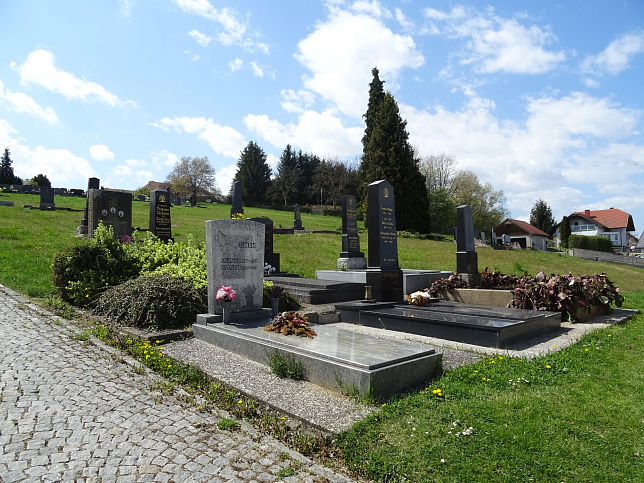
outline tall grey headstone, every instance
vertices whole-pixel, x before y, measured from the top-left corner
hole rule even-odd
[[[157,190],[150,191],[149,218],[149,228],[152,233],[160,239],[166,242],[172,238],[171,225],[171,214],[170,209],[171,205],[170,200],[170,193],[165,190]]]
[[[263,297],[263,267],[265,226],[259,222],[248,220],[221,219],[205,221],[206,234],[208,292],[208,314],[198,317],[199,322],[215,322],[221,320],[222,307],[216,300],[216,294],[221,286],[231,286],[237,292],[237,298],[231,302],[232,321],[264,316],[267,312],[262,309]],[[214,317],[216,313],[220,317]]]
[[[470,205],[459,205],[457,209],[456,231],[457,237],[456,241],[457,245],[457,272],[462,274],[468,283],[473,286],[477,286],[480,282],[478,268],[477,255],[475,251],[474,238],[474,228],[473,224],[472,211]]]
[[[232,195],[231,218],[237,214],[244,214],[242,192],[242,187],[240,181],[235,181],[233,184]]]
[[[360,251],[360,241],[357,222],[357,209],[355,197],[351,195],[344,195],[342,201],[342,249],[337,264],[339,269],[346,270],[366,268],[367,264],[363,252]]]
[[[131,235],[132,229],[132,193],[127,191],[99,189],[90,189],[88,193],[88,237],[91,238],[100,222],[107,226],[112,226],[115,238],[120,239],[127,235]]]
[[[301,212],[300,205],[295,203],[294,208],[294,230],[304,230],[301,219]]]
[[[380,180],[367,185],[368,207],[367,217],[368,223],[368,265],[366,277],[367,284],[372,286],[372,296],[378,301],[402,301],[403,282],[402,272],[398,265],[396,220],[394,190],[391,184],[385,180]]]
[[[55,208],[54,195],[54,189],[50,187],[41,186],[40,189],[40,204],[39,206],[41,210],[53,209]]]

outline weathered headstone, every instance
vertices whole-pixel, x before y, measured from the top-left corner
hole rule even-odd
[[[197,197],[194,195],[189,195],[188,197],[188,201],[190,205],[190,206],[194,207],[197,206]]]
[[[340,257],[337,261],[338,268],[342,270],[362,269],[367,267],[364,253],[360,251],[360,242],[358,230],[356,201],[354,196],[348,195],[344,195],[342,201],[342,249]]]
[[[273,252],[274,245],[273,242],[274,224],[272,220],[264,217],[258,218],[250,218],[251,221],[262,223],[265,227],[264,256],[264,264],[267,264],[274,268],[274,273],[280,272],[280,254]]]
[[[100,189],[100,181],[98,178],[92,177],[88,179],[88,186],[86,194],[86,203],[84,211],[84,216],[81,221],[81,225],[87,227],[88,225],[88,216],[89,194],[90,189]],[[84,231],[87,233],[87,230]]]
[[[486,236],[485,232],[480,232],[480,238],[482,243],[485,244],[486,242]]]
[[[152,233],[160,239],[166,242],[172,238],[171,227],[171,215],[170,210],[171,206],[170,199],[170,192],[163,190],[154,190],[150,193],[149,216],[149,228]]]
[[[54,190],[50,187],[41,186],[40,189],[40,204],[39,206],[41,210],[50,210],[55,208],[54,197]]]
[[[244,214],[242,193],[242,189],[241,182],[235,181],[233,184],[232,195],[231,218],[238,214]]]
[[[293,226],[294,230],[304,230],[304,228],[302,224],[300,210],[300,205],[295,203],[294,208],[294,224]]]
[[[402,301],[403,277],[398,262],[396,220],[394,194],[394,190],[391,184],[385,180],[380,180],[368,185],[367,190],[368,211],[367,215],[368,225],[368,265],[366,279],[366,284],[372,286],[372,296],[378,301]]]
[[[216,322],[221,321],[222,306],[216,300],[216,294],[221,286],[231,286],[237,293],[236,299],[229,303],[232,310],[232,321],[261,317],[270,314],[270,309],[263,310],[263,267],[265,226],[255,221],[246,220],[221,219],[205,221],[206,234],[208,292],[208,314],[199,315],[197,320],[201,323]]]
[[[88,238],[93,237],[94,232],[100,222],[107,226],[112,226],[116,238],[119,239],[127,235],[131,235],[132,229],[132,193],[125,191],[98,189],[90,189],[88,192]]]
[[[475,251],[474,240],[474,228],[473,224],[472,211],[470,205],[461,205],[457,207],[457,218],[456,222],[457,230],[457,272],[467,281],[470,286],[478,286],[480,283],[480,276],[478,269],[477,255]]]
[[[496,246],[497,241],[496,236],[496,234],[494,230],[491,230],[491,242],[492,246]]]

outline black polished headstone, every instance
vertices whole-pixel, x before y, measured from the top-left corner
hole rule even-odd
[[[304,230],[301,219],[300,206],[299,204],[295,204],[294,207],[294,224],[293,226],[294,230]]]
[[[394,193],[392,185],[387,180],[380,180],[368,185],[367,189],[368,203],[368,266],[366,274],[366,285],[371,285],[372,297],[377,301],[400,301],[403,297],[403,278],[402,271],[398,266],[397,238]]]
[[[273,245],[274,224],[271,219],[263,217],[257,218],[250,218],[251,221],[255,221],[263,224],[265,228],[264,263],[272,266],[275,270],[275,272],[280,272],[280,254],[273,252],[274,243]]]
[[[351,195],[344,195],[342,201],[342,250],[340,257],[345,258],[364,257],[364,254],[360,250],[360,242],[358,230],[356,202],[355,197]]]
[[[130,236],[132,231],[132,193],[125,191],[98,189],[90,189],[88,193],[88,238],[93,237],[94,232],[100,222],[107,226],[112,226],[115,238],[120,239],[127,235]]]
[[[170,192],[163,190],[153,190],[150,194],[149,217],[149,228],[152,233],[160,239],[166,242],[172,238],[171,227],[171,216],[170,209],[171,205],[170,200]]]
[[[243,205],[242,190],[241,182],[235,181],[233,184],[232,195],[231,218],[235,215],[244,213]]]
[[[100,189],[100,180],[94,177],[88,178],[88,186],[86,194],[86,203],[84,211],[84,217],[81,221],[81,225],[86,227],[88,224],[88,214],[89,194],[89,190],[94,189]]]
[[[368,247],[368,267],[398,268],[397,236],[396,227],[394,192],[392,185],[387,180],[380,180],[368,185]]]
[[[51,209],[55,208],[54,197],[54,190],[50,187],[41,186],[40,189],[40,206],[39,204],[40,209]]]
[[[466,205],[457,206],[457,221],[456,225],[457,229],[457,272],[469,276],[468,283],[472,286],[478,285],[478,267],[477,256],[474,245],[474,231],[471,206]]]

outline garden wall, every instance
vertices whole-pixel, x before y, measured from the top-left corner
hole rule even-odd
[[[644,268],[644,259],[632,256],[626,256],[603,252],[577,248],[567,250],[569,255],[584,259],[628,265]]]

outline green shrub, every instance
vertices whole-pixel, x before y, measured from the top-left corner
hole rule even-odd
[[[569,248],[576,248],[607,252],[612,252],[612,244],[609,238],[599,236],[570,235],[568,245]]]
[[[137,276],[140,270],[139,262],[129,252],[126,245],[114,239],[113,230],[100,224],[96,230],[94,238],[82,241],[63,250],[55,256],[52,267],[53,282],[63,300],[82,305],[92,300],[103,290],[107,287],[116,285],[130,278]]]
[[[175,277],[180,277],[190,282],[198,289],[207,288],[207,266],[205,244],[195,244],[190,236],[187,243],[175,242],[170,241],[165,243],[150,233],[142,234],[137,232],[134,237],[136,242],[128,247],[131,253],[140,262],[142,273],[160,273]]]
[[[138,278],[108,289],[98,297],[91,307],[94,312],[109,317],[112,321],[121,325],[132,326],[144,329],[170,329],[181,328],[194,323],[197,313],[203,313],[207,311],[207,295],[205,289],[200,290],[195,288],[192,283],[182,279],[168,276],[163,274],[142,275]]]
[[[302,380],[304,377],[304,370],[301,362],[296,359],[292,356],[284,356],[276,351],[269,355],[268,360],[269,366],[274,374],[281,378],[287,378],[297,380]]]

